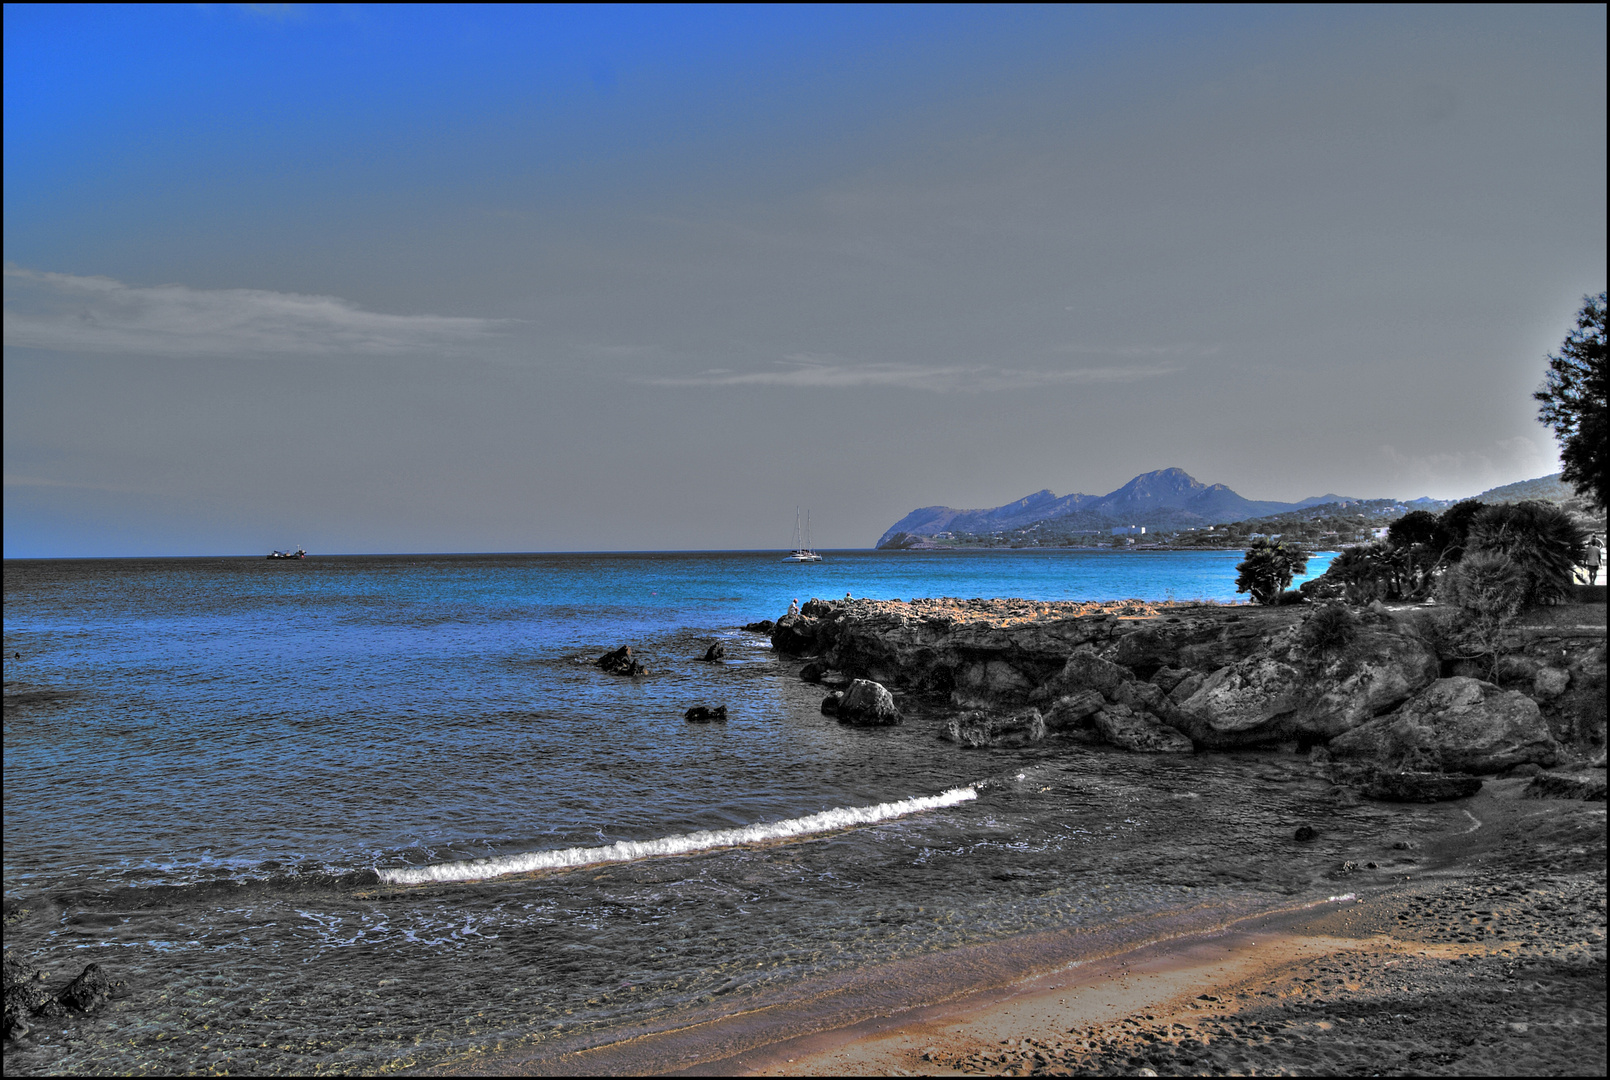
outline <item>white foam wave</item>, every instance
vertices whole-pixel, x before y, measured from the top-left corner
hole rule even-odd
[[[642,841],[622,841],[602,847],[549,850],[494,858],[458,861],[418,867],[377,869],[381,882],[393,884],[416,884],[481,880],[505,875],[634,860],[654,856],[675,855],[797,837],[883,821],[915,813],[950,806],[978,798],[974,787],[950,789],[942,794],[883,803],[874,806],[836,808],[808,816],[727,829],[701,831]]]

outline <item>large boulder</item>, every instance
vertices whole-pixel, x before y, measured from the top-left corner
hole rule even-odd
[[[1107,743],[1131,751],[1147,753],[1191,753],[1194,748],[1190,739],[1179,731],[1162,723],[1151,713],[1122,704],[1113,704],[1094,714],[1093,723],[1095,729]]]
[[[891,693],[881,684],[870,680],[854,679],[840,700],[836,715],[839,722],[860,726],[887,726],[901,724],[902,718]]]
[[[789,655],[799,656],[820,654],[826,647],[826,637],[821,619],[798,614],[784,616],[773,625],[769,636],[774,650]]]
[[[1060,671],[1034,695],[1042,699],[1052,699],[1081,690],[1095,690],[1109,697],[1123,684],[1134,679],[1134,672],[1128,668],[1103,658],[1092,648],[1086,646],[1075,649],[1068,657]]]
[[[1548,766],[1556,763],[1559,749],[1535,701],[1522,694],[1474,678],[1456,676],[1437,680],[1391,715],[1380,717],[1330,740],[1329,749],[1337,758],[1360,758],[1380,763],[1401,762],[1416,756],[1438,760],[1444,770],[1488,775],[1527,762]]]
[[[1215,671],[1181,701],[1192,679],[1181,680],[1171,696],[1181,711],[1167,718],[1203,747],[1224,748],[1284,742],[1322,742],[1348,732],[1393,709],[1436,680],[1441,665],[1437,654],[1412,627],[1400,626],[1387,617],[1377,617],[1362,624],[1346,650],[1319,663],[1305,656],[1295,642],[1295,629],[1271,639],[1266,650]]]
[[[1359,785],[1366,796],[1380,801],[1426,803],[1464,798],[1476,794],[1484,784],[1477,776],[1407,769],[1371,769],[1364,774]]]
[[[955,671],[955,685],[951,695],[952,704],[964,707],[986,705],[997,702],[1022,701],[1034,690],[1033,680],[1011,664],[1001,659],[981,659],[959,665]]]
[[[999,716],[980,711],[973,711],[951,718],[940,732],[941,739],[971,748],[1021,746],[1045,739],[1047,726],[1040,712],[1033,708],[1008,716]]]
[[[1607,793],[1606,777],[1602,774],[1568,774],[1541,772],[1533,777],[1521,794],[1521,798],[1538,799],[1566,799],[1592,801],[1606,801]]]
[[[1093,715],[1106,707],[1106,700],[1098,691],[1086,690],[1058,698],[1045,713],[1045,721],[1049,730],[1059,732],[1093,729]]]
[[[647,674],[648,669],[637,661],[630,646],[623,646],[598,658],[594,663],[607,673],[626,676],[636,676]]]

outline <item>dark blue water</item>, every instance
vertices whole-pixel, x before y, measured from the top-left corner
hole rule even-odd
[[[820,565],[783,564],[776,553],[7,562],[5,569],[5,888],[8,944],[65,976],[95,958],[130,986],[105,1014],[7,1055],[7,1068],[34,1071],[366,1071],[640,1025],[795,986],[845,968],[1048,927],[1097,924],[1183,906],[1235,912],[1325,889],[1325,843],[1294,859],[1285,838],[1322,803],[1322,786],[1298,766],[1254,756],[1148,758],[1050,743],[1029,751],[967,752],[935,739],[939,718],[918,705],[903,728],[852,730],[819,715],[820,693],[741,624],[779,616],[793,597],[1019,596],[1034,599],[1233,599],[1235,552],[1055,552],[833,553]],[[604,675],[591,660],[630,643],[653,672],[636,680]],[[692,704],[727,705],[727,725],[688,725],[681,714]],[[1327,841],[1340,846],[1374,811],[1342,812]],[[699,660],[710,641],[726,643],[727,664]]]

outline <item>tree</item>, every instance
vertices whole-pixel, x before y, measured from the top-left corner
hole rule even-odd
[[[1488,507],[1478,499],[1466,499],[1446,509],[1438,520],[1438,529],[1435,541],[1442,550],[1442,558],[1445,564],[1456,564],[1463,556],[1471,526],[1475,518]]]
[[[1295,576],[1306,571],[1308,554],[1297,547],[1266,539],[1256,539],[1246,551],[1242,562],[1237,565],[1237,593],[1250,592],[1254,601],[1264,605],[1273,605]]]
[[[1607,505],[1607,457],[1610,434],[1606,421],[1606,292],[1595,297],[1586,295],[1574,329],[1568,333],[1557,355],[1547,355],[1549,368],[1543,386],[1532,396],[1541,403],[1539,418],[1553,429],[1561,446],[1561,457],[1564,464],[1562,479],[1602,508]]]

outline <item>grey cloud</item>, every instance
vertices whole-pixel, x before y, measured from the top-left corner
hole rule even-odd
[[[1052,370],[1002,369],[985,365],[925,365],[890,363],[853,364],[847,361],[795,355],[771,369],[744,371],[714,369],[687,376],[668,377],[645,380],[654,385],[674,387],[765,386],[832,389],[872,387],[892,387],[940,392],[973,392],[1028,389],[1056,385],[1129,382],[1165,376],[1184,369],[1177,365],[1098,367]]]
[[[497,343],[506,321],[430,315],[396,315],[366,311],[340,298],[246,289],[202,290],[180,285],[133,287],[109,278],[41,272],[8,265],[5,270],[4,344],[58,351],[180,356],[215,355],[385,356],[428,352],[453,353]]]

